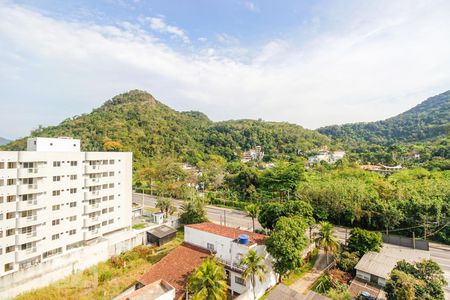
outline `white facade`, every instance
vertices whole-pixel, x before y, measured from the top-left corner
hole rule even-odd
[[[25,269],[37,264],[42,263],[73,249],[80,247],[108,233],[124,229],[130,229],[132,205],[131,192],[132,153],[98,152],[80,152],[79,140],[63,139],[36,138],[28,141],[28,151],[14,151],[0,152],[0,277]]]
[[[227,283],[230,290],[234,294],[248,294],[253,297],[250,279],[243,281],[242,276],[243,270],[239,263],[242,257],[246,255],[250,249],[254,250],[265,258],[265,263],[267,267],[267,271],[263,282],[256,281],[256,294],[257,298],[261,297],[265,291],[276,284],[277,280],[275,273],[272,269],[272,259],[266,251],[265,245],[251,244],[240,244],[238,240],[231,238],[216,234],[185,226],[184,242],[191,244],[213,251],[215,257],[223,264],[227,274]]]

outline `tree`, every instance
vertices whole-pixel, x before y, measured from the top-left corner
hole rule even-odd
[[[339,243],[335,234],[334,228],[332,224],[327,222],[323,221],[319,223],[318,232],[316,233],[315,242],[319,247],[324,249],[326,257],[327,264],[328,266],[328,253],[332,254],[337,252],[339,248]]]
[[[245,210],[247,214],[247,216],[252,218],[252,225],[253,233],[255,230],[255,218],[257,218],[259,214],[259,207],[255,204],[250,204],[245,207]]]
[[[416,295],[417,287],[424,285],[424,282],[415,278],[415,277],[411,275],[396,269],[394,269],[391,273],[385,287],[386,295],[388,300],[416,300]]]
[[[398,289],[402,288],[406,283],[413,282],[414,284],[414,288],[415,298],[420,299],[444,299],[445,297],[443,287],[447,285],[443,272],[437,263],[431,260],[425,260],[412,264],[403,260],[398,262],[394,270],[398,272],[397,276],[395,276],[393,271],[387,285],[387,292],[393,295],[398,294]],[[407,280],[409,275],[416,280]],[[400,273],[404,274],[399,275]]]
[[[337,259],[337,267],[341,270],[345,272],[352,273],[354,274],[354,269],[360,259],[357,253],[345,251],[341,252],[343,253],[340,253]]]
[[[306,247],[308,243],[305,231],[307,227],[307,225],[302,218],[298,216],[292,217],[281,217],[276,224],[272,234],[266,240],[267,251],[271,254],[274,259],[274,269],[280,276],[280,281],[282,276],[289,272],[298,268],[302,265],[303,261],[302,257],[303,251]]]
[[[218,263],[214,258],[208,258],[202,262],[202,263],[193,273],[188,280],[188,290],[194,300],[221,300],[226,299],[227,286],[226,281],[226,276],[225,271],[222,265]]]
[[[250,278],[253,289],[253,295],[255,300],[256,300],[256,278],[261,282],[265,279],[266,267],[264,260],[264,256],[258,255],[256,251],[251,248],[246,255],[241,259],[240,264],[242,266],[246,269],[245,270],[242,276],[243,279],[246,280]]]
[[[175,208],[172,204],[172,200],[169,198],[163,198],[159,197],[157,200],[156,204],[156,208],[159,208],[161,212],[165,214],[165,215],[167,218],[172,211],[173,214]]]
[[[205,208],[204,207],[204,203],[201,198],[196,197],[184,203],[183,203],[181,207],[180,218],[180,222],[183,224],[191,224],[200,223],[208,221]]]
[[[353,228],[350,233],[350,237],[348,241],[348,247],[351,252],[357,252],[361,256],[370,251],[379,252],[382,246],[382,242],[381,233],[377,232],[372,232],[359,228]]]
[[[269,230],[273,230],[275,225],[280,217],[284,216],[284,204],[276,202],[268,202],[260,206],[260,211],[258,216],[258,220],[262,227]]]

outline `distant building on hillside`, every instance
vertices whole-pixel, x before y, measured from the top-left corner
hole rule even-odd
[[[387,166],[380,164],[376,165],[372,165],[368,164],[370,165],[361,165],[360,168],[368,171],[378,173],[384,175],[393,174],[391,173],[397,172],[403,169],[404,168],[400,165],[394,166]]]
[[[327,147],[322,147],[319,151],[317,155],[310,156],[308,159],[308,163],[311,165],[324,161],[328,163],[335,163],[340,160],[343,159],[346,153],[345,151],[333,151],[335,152],[328,151]]]
[[[241,161],[245,163],[251,161],[259,161],[263,159],[264,155],[264,153],[261,146],[257,146],[255,148],[244,152],[242,157]]]

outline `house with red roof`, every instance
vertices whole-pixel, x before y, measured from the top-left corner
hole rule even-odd
[[[264,240],[268,237],[265,235],[207,222],[204,223],[185,225],[184,242],[204,249],[208,249],[224,266],[227,276],[227,282],[230,293],[234,296],[239,296],[239,299],[253,299],[253,288],[249,279],[245,280],[241,277],[246,268],[239,263],[251,248],[264,257],[267,270],[265,278],[261,283],[257,279],[256,290],[256,294],[257,298],[261,297],[265,291],[277,283],[277,276],[272,268],[272,259],[267,252]]]

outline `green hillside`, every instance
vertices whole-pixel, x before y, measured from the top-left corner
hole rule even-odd
[[[450,124],[450,91],[446,92],[430,98],[413,108],[403,113],[391,118],[380,121],[365,123],[359,123],[329,126],[318,129],[319,132],[337,140],[348,143],[356,142],[363,142],[380,145],[391,145],[397,143],[410,143],[428,141],[449,136]]]
[[[4,138],[0,137],[0,146],[3,145],[4,145],[10,142],[10,141]]]
[[[239,153],[258,145],[263,145],[267,157],[278,157],[284,155],[292,155],[298,149],[306,151],[321,145],[330,145],[330,139],[319,133],[294,124],[247,120],[212,122],[205,114],[198,112],[178,112],[156,100],[149,93],[137,90],[129,92],[116,96],[88,114],[67,119],[58,125],[35,130],[31,135],[48,137],[69,136],[81,139],[83,150],[90,151],[121,150],[134,152],[135,162],[144,163],[149,158],[160,155],[172,155],[194,163],[205,158],[208,154],[219,154],[231,160],[239,156]],[[26,137],[1,147],[5,150],[23,150],[26,146]]]

